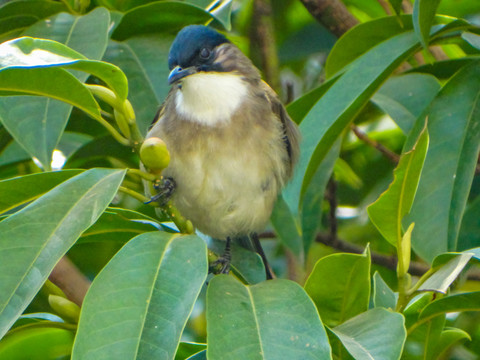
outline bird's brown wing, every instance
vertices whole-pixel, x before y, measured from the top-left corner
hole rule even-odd
[[[282,123],[284,131],[284,140],[285,144],[290,160],[290,170],[291,172],[298,159],[299,153],[300,134],[298,128],[298,127],[291,119],[282,103],[273,89],[271,89],[269,85],[263,81],[262,82],[267,99],[271,106],[273,113],[277,115],[278,120]]]

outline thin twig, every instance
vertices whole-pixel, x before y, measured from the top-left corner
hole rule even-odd
[[[364,133],[356,126],[352,123],[351,128],[355,135],[362,141],[379,151],[391,161],[395,164],[397,164],[399,160],[399,155],[398,155],[387,148],[378,142],[370,138]]]

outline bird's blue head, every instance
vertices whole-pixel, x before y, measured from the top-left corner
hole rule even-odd
[[[206,26],[200,25],[192,25],[184,28],[178,33],[170,49],[168,60],[169,69],[171,70],[168,80],[170,84],[174,83],[184,77],[199,71],[209,71],[214,70],[213,65],[215,57],[215,48],[224,43],[230,42],[224,36],[215,30]]]

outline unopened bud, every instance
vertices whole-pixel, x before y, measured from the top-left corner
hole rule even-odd
[[[142,145],[140,149],[140,158],[144,165],[148,168],[153,172],[160,172],[168,166],[170,161],[170,154],[164,141],[157,137],[152,137],[145,140]]]

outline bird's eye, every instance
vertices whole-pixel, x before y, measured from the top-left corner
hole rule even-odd
[[[209,49],[207,48],[203,48],[202,50],[201,48],[200,55],[199,53],[200,58],[204,59],[208,59],[209,58],[211,53]]]

